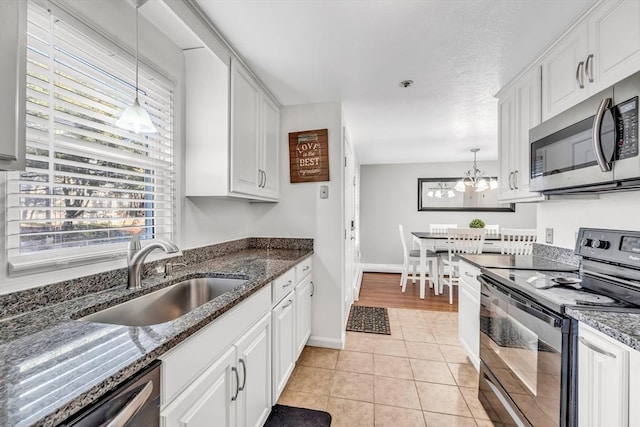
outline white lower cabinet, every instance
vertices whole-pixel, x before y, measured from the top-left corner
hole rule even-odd
[[[267,286],[162,356],[161,427],[195,427],[209,425],[215,420],[215,425],[223,427],[261,427],[270,413],[271,405],[271,286]]]
[[[276,403],[290,376],[295,366],[296,357],[295,350],[295,338],[296,334],[295,325],[295,293],[293,290],[283,298],[272,310],[273,341],[273,403]]]
[[[479,269],[465,262],[460,262],[460,271],[458,307],[458,328],[459,340],[461,344],[475,368],[479,371],[479,337],[480,325],[479,321],[480,315],[480,284],[476,277],[481,273]]]
[[[235,406],[232,393],[235,387],[236,379],[232,373],[236,363],[235,348],[230,348],[169,405],[161,413],[161,425],[168,427],[172,426],[187,427],[199,427],[211,425],[212,420],[215,420],[215,425],[221,427],[228,427],[235,426]]]
[[[311,302],[313,294],[313,284],[311,275],[308,275],[296,286],[295,291],[296,333],[295,343],[296,343],[295,357],[298,358],[305,346],[311,334]]]
[[[271,316],[268,312],[262,319],[235,344],[240,383],[238,388],[237,409],[237,425],[244,427],[261,427],[267,419],[271,409]]]
[[[580,322],[578,340],[578,426],[583,427],[608,426],[608,427],[640,425],[640,415],[637,403],[640,399],[639,383],[640,379],[640,353]]]

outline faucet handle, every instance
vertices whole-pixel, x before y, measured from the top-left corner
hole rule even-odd
[[[173,268],[176,267],[180,266],[184,267],[188,266],[184,263],[172,263],[168,262],[165,264],[165,268],[164,277],[167,278],[171,278],[173,275]]]

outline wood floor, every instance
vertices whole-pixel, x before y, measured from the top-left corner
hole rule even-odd
[[[394,308],[416,309],[449,312],[457,312],[458,302],[457,287],[454,285],[454,299],[453,304],[449,304],[448,288],[445,287],[445,293],[437,296],[434,294],[433,289],[427,288],[427,292],[424,300],[419,299],[419,280],[414,285],[409,278],[405,293],[402,292],[400,284],[400,274],[388,273],[364,273],[362,281],[359,300],[353,303],[357,305]]]

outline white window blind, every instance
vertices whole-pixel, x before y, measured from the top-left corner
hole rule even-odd
[[[149,113],[158,132],[154,134],[140,135],[116,128],[115,124],[124,109],[131,104],[135,96],[135,62],[131,55],[63,12],[50,11],[30,1],[28,10],[27,43],[27,126],[26,171],[9,175],[7,184],[8,257],[11,271],[85,262],[108,256],[117,257],[125,254],[126,243],[135,233],[143,239],[174,237],[173,83],[148,67],[140,67],[140,103]]]

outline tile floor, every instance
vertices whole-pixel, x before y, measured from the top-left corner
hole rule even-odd
[[[333,416],[332,427],[355,426],[432,427],[493,426],[477,398],[478,374],[467,358],[457,339],[457,313],[401,309],[388,309],[392,335],[347,332],[345,349],[343,351],[316,347],[305,348],[288,383],[279,400],[280,404],[327,411]]]

